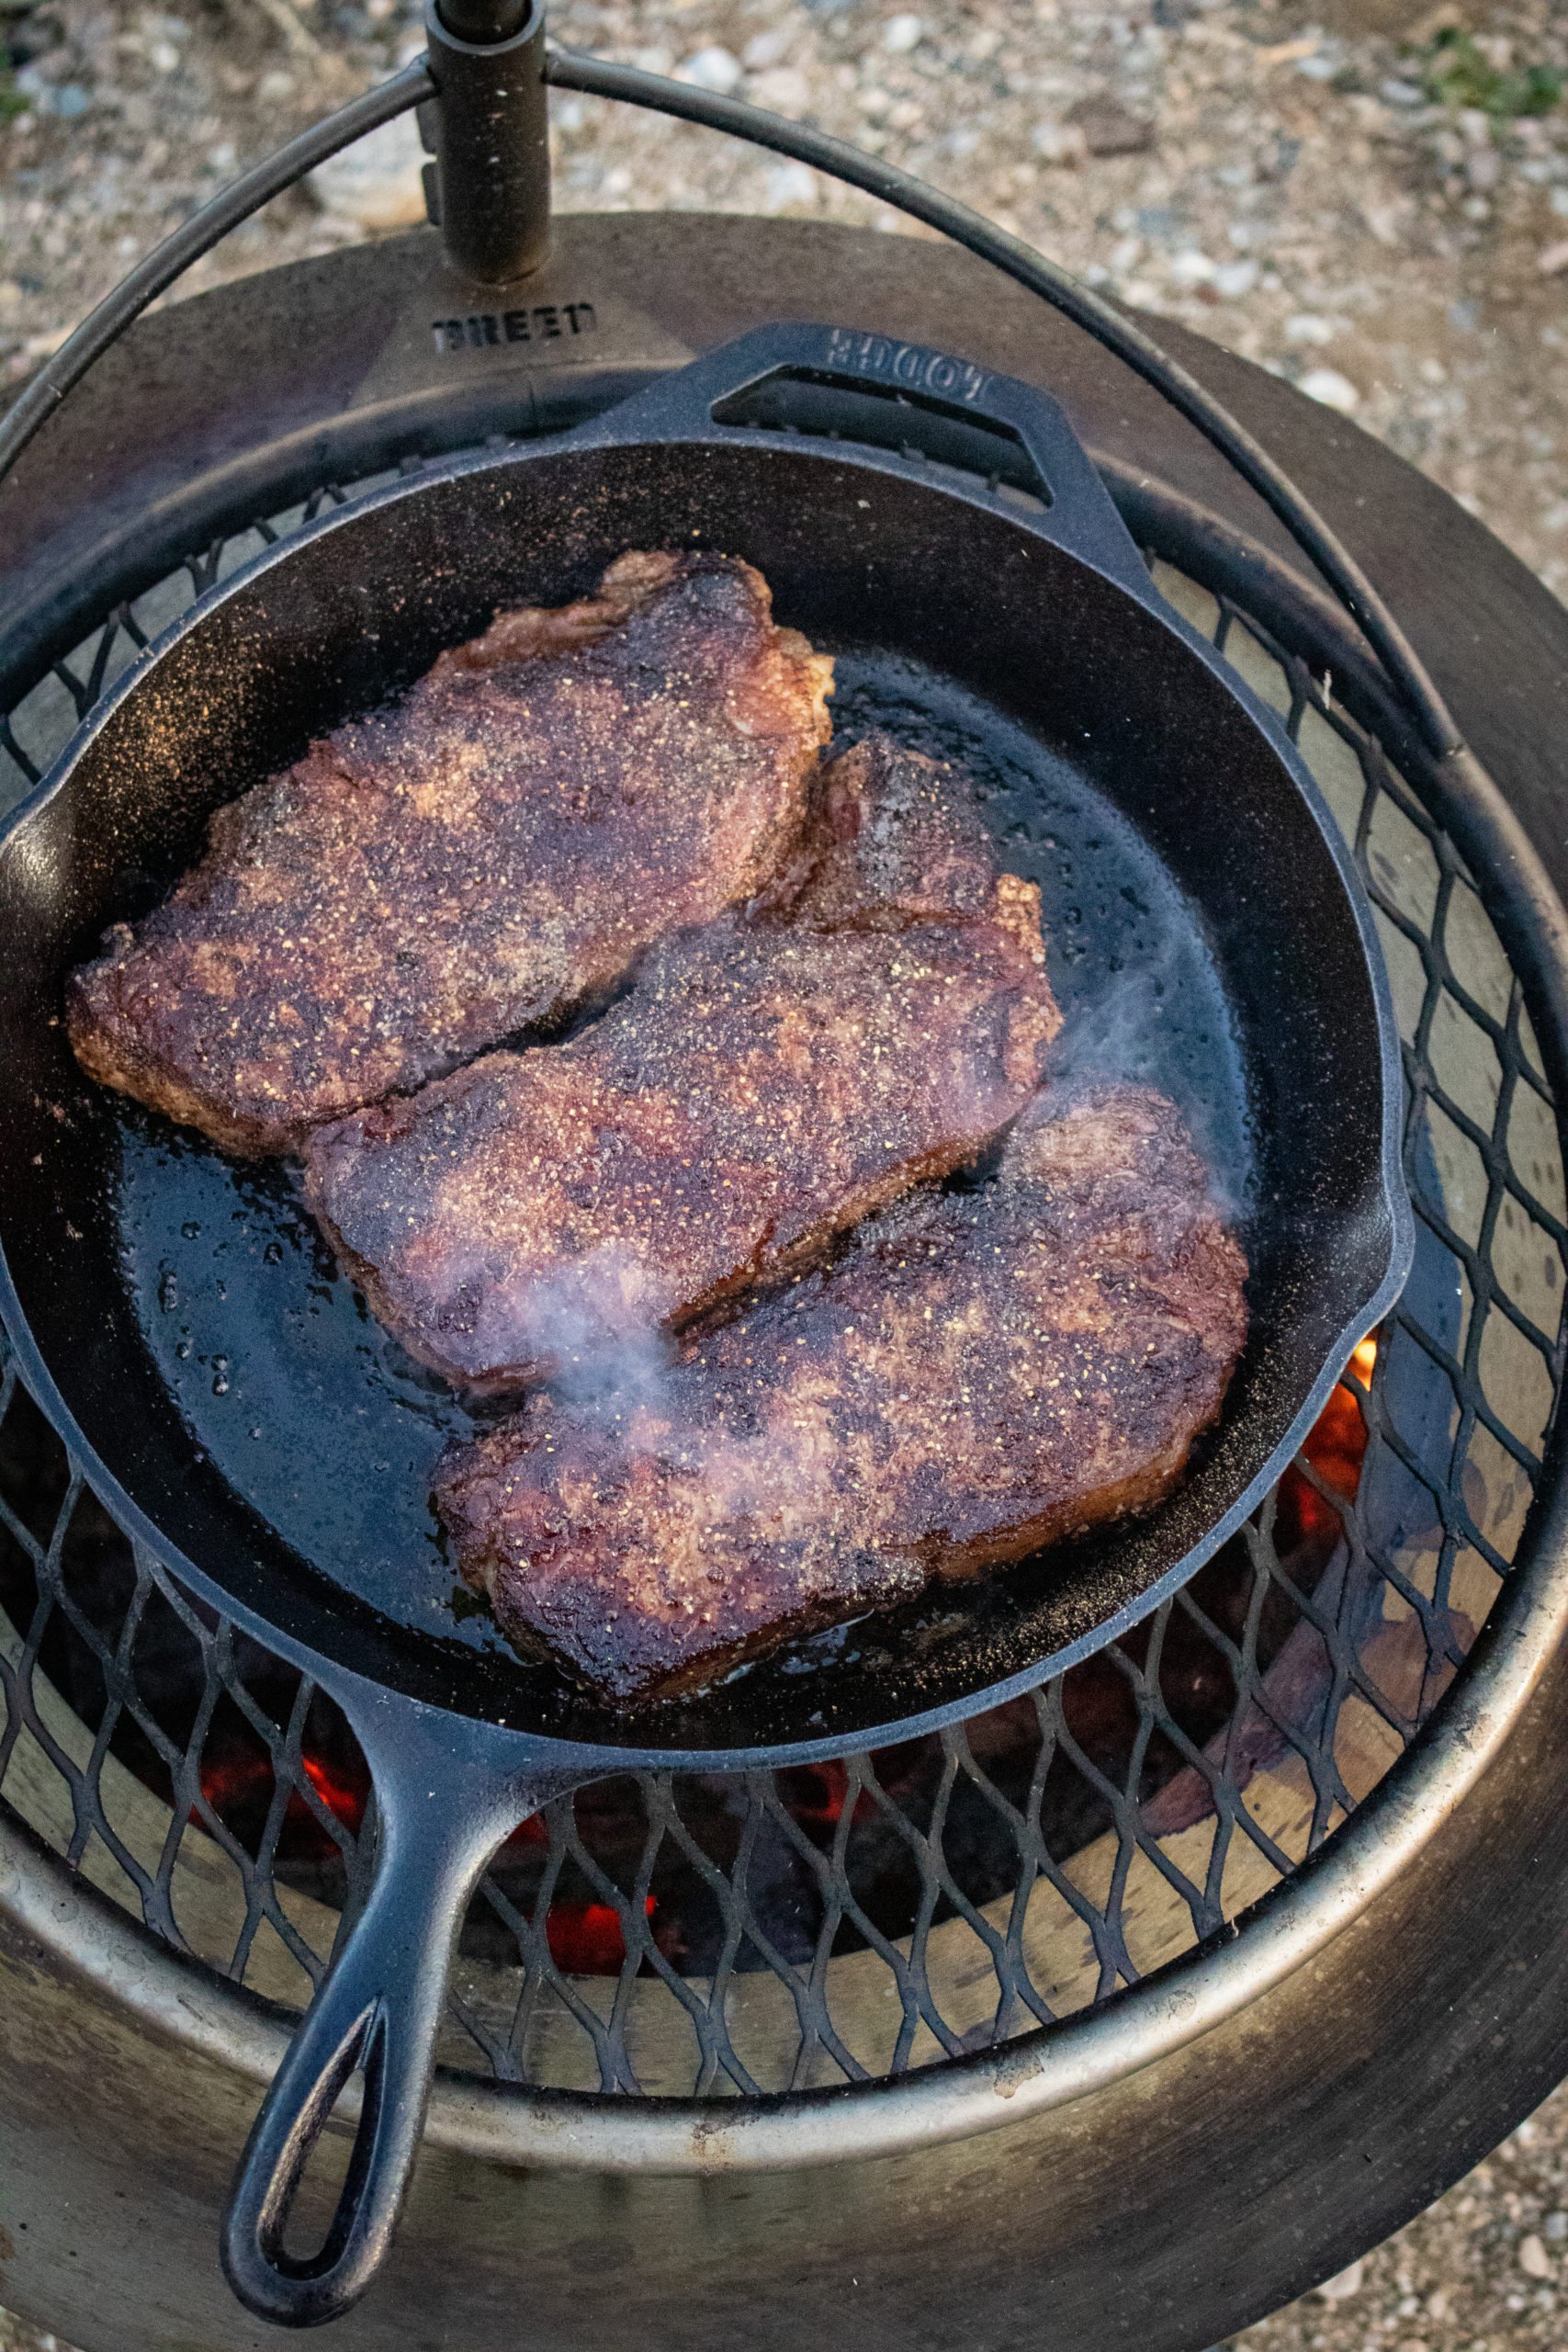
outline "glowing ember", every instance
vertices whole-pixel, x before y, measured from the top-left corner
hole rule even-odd
[[[357,1834],[362,1824],[368,1796],[368,1783],[362,1780],[351,1781],[315,1754],[306,1753],[302,1756],[303,1770],[314,1791],[322,1803],[351,1832]]]
[[[1343,1536],[1340,1512],[1358,1494],[1369,1439],[1361,1401],[1372,1381],[1379,1343],[1376,1334],[1361,1342],[1278,1490],[1273,1540],[1292,1580],[1312,1582]],[[566,1977],[616,1977],[628,1963],[624,1909],[589,1896],[574,1862],[560,1885],[549,1867],[551,1829],[544,1814],[519,1823],[495,1859],[501,1884],[518,1911],[536,1920],[543,1884],[556,1886],[543,1926],[552,1963]],[[355,1838],[362,1831],[371,1791],[362,1758],[342,1721],[313,1713],[300,1758],[313,1803],[292,1790],[276,1829],[276,1863],[307,1888],[335,1887],[344,1859],[317,1804]],[[860,1786],[852,1803],[852,1833],[864,1900],[893,1934],[914,1899],[906,1844],[887,1824],[897,1813],[923,1817],[942,1770],[937,1744],[916,1740],[878,1752],[872,1761],[882,1803]],[[201,1792],[211,1813],[254,1854],[263,1850],[278,1796],[269,1747],[231,1712],[214,1721],[201,1765]],[[1061,1698],[1074,1740],[1111,1779],[1122,1778],[1139,1731],[1128,1677],[1104,1657],[1088,1660],[1066,1679]],[[1160,1682],[1167,1702],[1179,1708],[1188,1737],[1201,1743],[1232,1710],[1235,1689],[1215,1646],[1179,1614],[1166,1629]],[[808,1845],[826,1854],[851,1828],[852,1775],[842,1759],[831,1758],[778,1771],[777,1799]],[[640,1799],[626,1784],[609,1783],[581,1792],[576,1832],[601,1867],[623,1885],[636,1879],[647,1825]],[[718,1927],[707,1919],[704,1890],[660,1864],[660,1892],[642,1898],[650,1930],[663,1957],[677,1968],[709,1968]],[[969,1731],[987,1770],[1026,1804],[1039,1732],[1032,1702],[983,1715]],[[764,1869],[777,1883],[769,1929],[784,1943],[814,1933],[809,1868],[772,1831],[775,1842]],[[717,1868],[732,1866],[738,1825],[726,1783],[688,1787],[682,1809]],[[1252,1574],[1223,1555],[1199,1579],[1202,1608],[1233,1639],[1241,1639]],[[1141,1662],[1147,1628],[1125,1637],[1122,1648]],[[963,1807],[962,1784],[949,1807],[949,1837]],[[1071,1836],[1089,1836],[1097,1823],[1088,1816],[1070,1825]],[[1056,1803],[1071,1802],[1065,1781]]]
[[[270,1753],[248,1733],[211,1736],[200,1762],[200,1786],[208,1806],[230,1832],[255,1851],[276,1794],[276,1778]],[[353,1837],[360,1833],[371,1788],[362,1759],[352,1750],[340,1754],[311,1745],[301,1751],[303,1775],[321,1804]],[[288,1793],[276,1849],[278,1862],[318,1861],[337,1855],[337,1843],[299,1789]],[[193,1808],[190,1820],[201,1826],[200,1815]]]
[[[546,1929],[548,1949],[555,1966],[564,1973],[575,1975],[618,1975],[627,1957],[621,1916],[615,1906],[599,1902],[556,1902],[550,1905]],[[651,1919],[657,1905],[651,1894],[645,1899],[645,1914]]]
[[[1359,1397],[1343,1382],[1334,1390],[1302,1448],[1302,1456],[1327,1493],[1321,1493],[1294,1464],[1287,1470],[1279,1487],[1275,1522],[1275,1543],[1282,1559],[1305,1542],[1332,1545],[1342,1535],[1342,1523],[1334,1499],[1352,1503],[1357,1496],[1367,1443],[1367,1429]],[[1375,1333],[1359,1344],[1347,1365],[1347,1377],[1353,1377],[1364,1391],[1370,1388],[1380,1342]]]

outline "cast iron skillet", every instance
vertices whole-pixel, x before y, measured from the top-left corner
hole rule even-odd
[[[835,328],[785,325],[749,334],[570,435],[446,460],[333,513],[211,591],[119,681],[0,842],[0,1306],[28,1384],[114,1514],[188,1586],[317,1680],[343,1707],[368,1756],[381,1812],[377,1876],[262,2107],[239,2177],[222,2252],[231,2284],[252,2312],[293,2325],[333,2317],[361,2294],[387,2249],[420,2134],[450,1951],[467,1899],[491,1852],[540,1803],[598,1775],[644,1765],[720,1770],[824,1758],[916,1736],[1031,1688],[1122,1632],[1198,1569],[1274,1484],[1357,1342],[1398,1295],[1410,1260],[1398,1045],[1371,920],[1325,808],[1278,722],[1157,594],[1095,470],[1048,397],[947,356]],[[307,1227],[279,1165],[242,1169],[85,1081],[68,1052],[60,1018],[63,978],[112,920],[152,904],[197,854],[210,809],[406,683],[506,603],[564,601],[626,548],[694,544],[742,553],[773,582],[778,614],[839,656],[839,733],[875,721],[962,755],[979,778],[1009,862],[1043,880],[1054,975],[1081,1059],[1151,1077],[1178,1095],[1229,1193],[1250,1261],[1251,1335],[1219,1430],[1179,1494],[1140,1524],[874,1620],[639,1718],[613,1715],[454,1611],[426,1502],[427,1471],[465,1410],[369,1322]],[[293,2189],[327,2112],[359,2067],[364,2114],[334,2223],[311,2258],[282,2245]]]

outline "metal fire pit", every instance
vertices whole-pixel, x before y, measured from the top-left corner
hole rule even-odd
[[[561,423],[762,316],[831,311],[1048,383],[1097,451],[1162,587],[1287,721],[1358,855],[1385,942],[1410,1080],[1407,1166],[1421,1233],[1412,1283],[1305,1452],[1241,1538],[1120,1647],[959,1733],[807,1772],[628,1778],[552,1805],[502,1852],[464,1930],[423,2163],[388,2281],[340,2327],[344,2346],[610,2344],[678,2328],[682,2343],[789,2345],[849,2309],[868,2344],[1147,2344],[1194,2352],[1361,2251],[1506,2131],[1568,2057],[1543,1954],[1567,1909],[1561,1790],[1528,1710],[1567,1607],[1555,1425],[1568,1204],[1553,1099],[1568,1050],[1556,910],[1503,803],[1421,748],[1351,626],[1211,452],[1083,338],[962,256],[886,239],[754,222],[567,221],[513,343],[423,234],[206,298],[139,329],[43,435],[0,506],[14,563],[0,740],[8,797],[25,790],[129,658],[209,582],[320,506],[439,450]],[[228,2301],[216,2271],[216,2214],[259,2089],[367,1876],[375,1795],[346,1727],[293,1672],[195,1603],[119,1534],[9,1371],[0,1408],[0,2297],[86,2348],[274,2342]],[[1236,363],[1184,350],[1372,555],[1471,734],[1529,819],[1554,721],[1528,634],[1568,676],[1568,623],[1483,535],[1382,452]],[[113,482],[91,479],[112,419]],[[1479,613],[1481,654],[1450,633]]]
[[[1407,1175],[1422,1216],[1418,1262],[1397,1313],[1359,1353],[1314,1443],[1245,1536],[1118,1646],[971,1724],[865,1758],[729,1776],[639,1772],[555,1802],[509,1841],[468,1920],[445,2054],[447,2064],[536,2088],[710,2099],[888,2080],[1075,2016],[1213,1937],[1316,1853],[1418,1733],[1491,1611],[1519,1541],[1555,1394],[1550,1359],[1561,1309],[1563,1174],[1550,1093],[1522,991],[1461,856],[1348,695],[1340,648],[1292,655],[1258,611],[1150,553],[1159,583],[1284,718],[1324,787],[1378,909],[1408,1059]],[[15,1641],[2,1795],[103,1891],[131,1900],[157,1933],[261,1996],[297,2005],[366,1886],[371,1773],[326,1696],[187,1593],[114,1525],[9,1369],[0,1398],[0,1483],[13,1542],[0,1587]],[[335,482],[210,547],[114,613],[7,715],[0,739],[15,764],[39,773],[128,658],[238,557],[366,485]],[[222,1396],[231,1367],[196,1335],[244,1254],[264,1246],[215,1170],[213,1223],[163,1296],[183,1353]],[[321,1307],[350,1287],[322,1254],[315,1285]],[[832,2131],[796,2134],[803,2155],[830,2148]],[[62,1713],[92,1735],[87,1753],[62,1736]]]

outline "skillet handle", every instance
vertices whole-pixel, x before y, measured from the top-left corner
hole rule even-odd
[[[222,2230],[222,2267],[235,2296],[254,2314],[280,2326],[307,2327],[337,2318],[364,2295],[389,2251],[421,2138],[452,1951],[473,1887],[500,1841],[538,1805],[581,1781],[581,1772],[521,1779],[480,1768],[455,1776],[450,1749],[441,1758],[433,1740],[409,1736],[406,1717],[395,1752],[371,1760],[382,1822],[376,1873],[365,1909],[333,1959],[261,2107],[241,2162]],[[301,2174],[336,2099],[356,2069],[363,2072],[363,2102],[348,2170],[325,2241],[313,2255],[290,2255],[282,2244]]]
[[[898,452],[898,415],[913,422],[916,412],[972,431],[968,448],[983,452],[987,438],[1011,470],[1023,452],[1043,511],[1010,505],[1010,516],[1152,602],[1156,601],[1146,567],[1100,476],[1058,401],[1036,387],[953,355],[872,332],[816,323],[784,322],[752,330],[661,378],[572,435],[573,441],[723,441],[744,421],[733,413],[773,382],[837,387],[866,396],[894,424],[868,437],[883,444],[878,461],[904,469],[912,461]],[[845,425],[840,437],[854,441],[853,425]],[[955,459],[975,468],[975,456]]]

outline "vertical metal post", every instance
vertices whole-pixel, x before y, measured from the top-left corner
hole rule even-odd
[[[548,250],[550,191],[543,0],[426,0],[429,67],[438,96],[420,110],[421,130],[436,161],[425,167],[427,209],[455,266],[466,275],[488,284],[506,284],[538,268]]]

